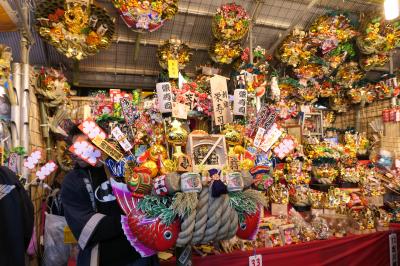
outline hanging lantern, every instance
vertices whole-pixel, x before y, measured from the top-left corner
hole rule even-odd
[[[243,39],[247,33],[249,29],[250,20],[249,16],[246,11],[242,6],[233,3],[224,5],[217,9],[217,12],[212,21],[212,27],[213,33],[216,38],[220,40],[237,41]]]
[[[163,25],[166,20],[172,19],[178,10],[178,0],[113,0],[112,2],[117,9],[125,23],[130,28],[134,31],[141,32],[152,32],[159,29]]]
[[[37,6],[36,13],[36,24],[39,35],[57,49],[61,53],[68,57],[76,60],[80,60],[88,56],[98,53],[100,49],[108,47],[114,33],[114,23],[106,11],[92,4],[86,6],[80,2],[51,0],[42,2]]]
[[[163,69],[167,69],[168,67],[168,60],[176,60],[178,61],[179,69],[184,69],[189,61],[192,54],[192,52],[190,52],[190,48],[179,40],[173,39],[166,41],[164,44],[159,47],[157,52],[158,56],[158,60],[160,65]]]

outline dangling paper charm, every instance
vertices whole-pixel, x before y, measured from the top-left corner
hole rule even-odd
[[[101,151],[87,141],[82,138],[78,138],[74,143],[74,144],[70,146],[69,151],[76,155],[86,162],[95,167],[101,157]]]
[[[39,150],[35,150],[37,151],[33,151],[30,155],[24,162],[24,167],[28,168],[29,170],[33,170],[35,168],[39,161],[42,157],[42,152]]]
[[[271,92],[272,96],[271,94],[273,100],[278,101],[280,100],[280,90],[278,85],[278,81],[277,77],[272,77],[271,82]]]
[[[58,168],[57,164],[53,161],[50,161],[41,167],[41,169],[36,172],[36,177],[37,177],[41,180],[43,180],[56,170]]]
[[[98,136],[103,139],[104,139],[107,137],[105,132],[91,119],[86,119],[88,120],[83,121],[78,127],[84,134],[88,136],[91,140]]]

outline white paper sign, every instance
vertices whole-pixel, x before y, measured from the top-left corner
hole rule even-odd
[[[232,122],[232,117],[230,113],[228,94],[227,82],[225,77],[216,75],[210,79],[211,91],[215,124],[217,125],[221,125]]]
[[[259,255],[250,256],[249,259],[249,266],[262,266],[262,255],[258,254]]]
[[[265,133],[265,129],[260,127],[259,127],[257,131],[256,135],[254,139],[253,145],[258,148],[263,140],[263,137]]]
[[[236,115],[246,116],[247,102],[247,91],[244,89],[237,89],[234,91],[234,95],[233,114]]]
[[[121,130],[119,127],[115,127],[111,132],[111,133],[113,136],[118,142],[125,151],[128,151],[132,149],[133,147]]]
[[[158,102],[158,106],[161,113],[171,113],[172,111],[172,93],[171,86],[169,82],[165,82],[161,83],[156,83],[156,87]]]
[[[172,105],[172,117],[174,117],[180,119],[187,119],[188,113],[190,109],[190,108],[188,105],[176,102],[173,102]]]
[[[268,152],[269,150],[272,146],[279,138],[282,134],[282,131],[278,129],[277,125],[275,123],[268,131],[264,136],[263,142],[262,143],[260,147],[264,152]]]

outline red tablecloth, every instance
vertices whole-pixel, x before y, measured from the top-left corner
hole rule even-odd
[[[307,265],[341,265],[381,266],[390,264],[389,251],[389,234],[393,232],[397,234],[398,251],[400,252],[400,226],[393,226],[390,231],[380,232],[362,235],[354,235],[341,238],[326,240],[322,240],[282,247],[257,249],[257,253],[262,255],[264,266],[277,265],[296,265],[300,266]],[[248,257],[254,252],[247,252],[237,251],[230,254],[225,254],[200,257],[194,255],[192,261],[194,266],[249,266]],[[161,266],[171,266],[175,265],[175,260],[166,262],[162,262]]]

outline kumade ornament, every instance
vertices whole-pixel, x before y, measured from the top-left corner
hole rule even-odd
[[[88,120],[83,121],[78,127],[84,134],[88,136],[91,140],[98,136],[99,137],[104,140],[107,136],[105,132],[91,119],[86,119]]]
[[[24,167],[28,168],[29,170],[33,170],[41,159],[42,157],[42,151],[40,150],[34,150],[30,155],[24,162]]]
[[[101,157],[101,151],[94,146],[90,143],[82,138],[78,138],[74,143],[74,144],[70,146],[69,151],[76,155],[83,160],[93,166],[96,166]]]
[[[58,168],[57,164],[53,161],[51,160],[41,167],[36,173],[36,177],[37,177],[41,180],[43,180],[51,174]]]

